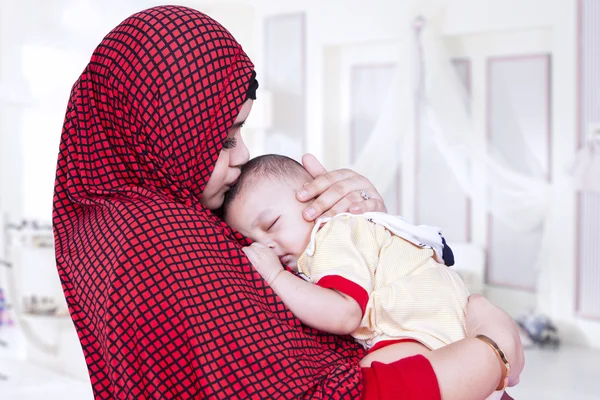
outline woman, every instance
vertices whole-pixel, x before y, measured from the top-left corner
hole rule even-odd
[[[234,38],[219,24],[196,10],[170,6],[149,9],[129,17],[105,37],[72,90],[64,124],[57,170],[53,217],[58,270],[69,307],[84,351],[96,399],[190,398],[357,398],[362,394],[364,398],[483,398],[494,390],[502,374],[501,365],[490,347],[476,339],[467,339],[430,354],[362,369],[358,365],[365,352],[349,339],[319,332],[301,325],[253,269],[240,248],[246,242],[217,217],[225,193],[238,177],[240,167],[249,157],[239,131],[251,108],[256,86],[252,64]],[[318,178],[306,187],[305,201],[319,195],[309,219],[314,219],[324,211],[335,213],[357,205],[355,212],[384,210],[380,196],[365,178],[346,170],[325,174],[317,160],[306,158],[305,165]],[[514,365],[513,384],[519,379],[522,353],[513,322],[501,311],[478,297],[471,304],[469,332],[489,334],[505,349]],[[368,191],[374,198],[362,202],[358,190]]]

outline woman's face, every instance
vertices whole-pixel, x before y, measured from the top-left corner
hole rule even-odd
[[[240,174],[240,167],[249,160],[249,152],[241,136],[241,129],[252,108],[253,100],[247,100],[242,107],[225,141],[209,181],[206,186],[201,198],[201,203],[211,210],[216,210],[223,204],[225,194],[237,180]]]

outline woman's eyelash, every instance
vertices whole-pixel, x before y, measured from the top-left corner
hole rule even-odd
[[[237,139],[236,138],[232,138],[230,139],[226,139],[224,142],[223,147],[227,149],[231,149],[235,147],[237,143]]]
[[[224,143],[223,147],[227,149],[231,149],[235,147],[237,143],[237,139],[236,138],[232,138],[230,139],[226,139],[224,142]],[[236,129],[240,129],[245,125],[245,121],[241,123]]]

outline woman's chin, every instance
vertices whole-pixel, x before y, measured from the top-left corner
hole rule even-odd
[[[214,211],[219,210],[222,206],[224,202],[225,193],[224,193],[217,196],[216,195],[206,199],[202,198],[201,202],[205,207],[212,211]]]

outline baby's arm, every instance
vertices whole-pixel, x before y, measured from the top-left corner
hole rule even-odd
[[[287,271],[282,271],[270,285],[297,318],[307,325],[317,329],[335,334],[350,334],[358,328],[362,318],[362,311],[356,300],[349,296],[331,289],[318,286],[304,280]]]
[[[320,287],[304,280],[283,269],[278,257],[273,250],[257,243],[243,249],[254,267],[269,284],[295,316],[305,324],[317,329],[336,334],[349,334],[358,328],[362,317],[362,310],[356,300],[349,296],[331,289]]]

